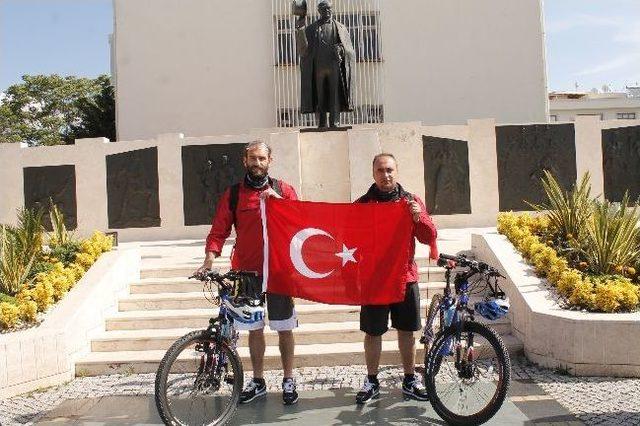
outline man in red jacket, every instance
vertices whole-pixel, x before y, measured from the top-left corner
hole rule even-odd
[[[297,196],[293,187],[286,183],[269,177],[268,170],[272,160],[270,147],[260,140],[248,144],[245,150],[243,161],[246,171],[243,182],[232,186],[225,191],[219,201],[210,232],[206,241],[206,256],[203,264],[196,272],[202,272],[212,268],[214,259],[220,255],[225,241],[229,236],[233,225],[236,231],[236,241],[231,259],[231,267],[236,270],[255,271],[262,275],[263,261],[263,239],[260,203],[261,198],[272,197],[296,200]],[[292,297],[266,294],[267,314],[271,329],[278,331],[279,343],[284,375],[283,386],[283,402],[287,405],[296,403],[298,398],[293,375],[294,340],[292,330],[298,325]],[[263,365],[265,348],[264,321],[251,324],[236,323],[236,328],[249,330],[249,347],[254,377],[245,387],[240,398],[240,403],[248,403],[259,397],[266,396],[266,387],[263,375]],[[262,292],[262,276],[248,284],[257,295]]]
[[[366,333],[364,342],[367,377],[361,390],[356,397],[356,404],[365,404],[379,396],[379,382],[377,377],[382,347],[382,336],[388,329],[388,321],[390,315],[392,326],[398,332],[398,343],[404,371],[404,377],[402,389],[405,397],[421,401],[428,401],[428,396],[424,387],[415,373],[415,340],[413,332],[421,329],[420,308],[420,296],[418,282],[418,269],[414,259],[415,247],[415,239],[430,246],[430,257],[435,259],[439,256],[436,244],[437,232],[423,202],[416,195],[406,192],[397,181],[397,163],[393,154],[383,153],[375,156],[373,160],[373,176],[375,183],[369,188],[368,192],[356,201],[360,203],[383,202],[396,202],[402,199],[407,200],[409,212],[412,216],[414,227],[413,239],[407,242],[410,246],[409,262],[407,266],[405,300],[396,304],[380,306],[362,306],[360,316],[360,329]]]

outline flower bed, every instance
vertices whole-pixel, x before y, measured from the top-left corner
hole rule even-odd
[[[640,287],[636,284],[638,279],[635,268],[631,267],[616,268],[621,274],[592,275],[570,266],[571,261],[556,251],[557,237],[553,239],[548,216],[542,215],[535,217],[529,214],[502,213],[498,218],[498,232],[506,236],[521,254],[535,269],[538,275],[547,279],[564,299],[568,308],[584,309],[597,312],[629,312],[640,308]],[[585,269],[586,265],[580,261],[577,266]]]
[[[0,293],[0,330],[4,331],[27,327],[38,322],[38,314],[46,311],[69,291],[102,254],[112,249],[112,239],[101,232],[95,232],[90,238],[80,241],[73,240],[63,227],[63,218],[56,208],[52,210],[52,221],[55,225],[54,231],[49,237],[49,246],[43,248],[42,242],[44,235],[41,222],[42,213],[25,210],[21,212],[19,227],[13,229],[2,227],[2,250],[0,254],[1,265],[2,289],[7,293]]]

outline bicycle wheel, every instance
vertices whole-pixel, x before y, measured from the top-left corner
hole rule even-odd
[[[426,341],[424,345],[424,364],[426,367],[428,354],[435,338],[440,331],[444,322],[444,314],[440,308],[440,304],[443,298],[443,295],[438,293],[433,296],[429,305],[426,309],[425,315],[426,319],[425,327],[431,327],[431,330],[427,331],[427,334],[431,337],[431,341]]]
[[[504,343],[497,333],[485,325],[475,322],[464,322],[460,337],[458,339],[456,327],[450,327],[437,337],[430,351],[425,369],[425,382],[430,398],[430,403],[438,415],[449,424],[458,425],[478,425],[487,421],[496,414],[504,402],[510,382],[511,366],[509,355]]]
[[[222,425],[227,423],[236,412],[243,381],[243,370],[238,354],[226,344],[218,345],[206,331],[200,330],[187,334],[175,342],[166,353],[160,364],[156,375],[155,398],[158,411],[165,425]]]

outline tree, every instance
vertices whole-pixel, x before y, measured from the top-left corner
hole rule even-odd
[[[48,75],[22,76],[23,82],[9,87],[5,93],[5,98],[0,106],[0,142],[25,142],[31,146],[42,145],[71,144],[77,137],[99,137],[104,136],[115,140],[115,102],[109,76],[100,76],[95,79],[68,76],[64,77],[54,74]]]
[[[78,100],[79,116],[80,120],[79,124],[72,124],[72,130],[75,139],[98,137],[105,137],[111,140],[116,140],[114,89],[108,76],[102,75],[95,80],[100,90],[88,97],[82,98]]]

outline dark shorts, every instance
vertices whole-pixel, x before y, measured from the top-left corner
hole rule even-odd
[[[403,331],[417,331],[421,329],[420,303],[420,295],[418,282],[407,283],[404,301],[389,305],[370,305],[361,307],[360,318],[360,330],[372,336],[379,336],[384,334],[388,329],[389,314],[391,317],[391,323],[393,328]]]
[[[298,323],[294,306],[294,302],[292,297],[273,294],[266,294],[266,310],[270,328],[277,331],[288,331],[297,327]],[[249,294],[253,294],[254,297],[258,298],[262,291],[262,277],[250,278],[243,278],[243,286],[245,286],[245,291]],[[238,322],[235,327],[239,329],[250,330],[259,329],[264,327],[264,321],[247,325]]]

